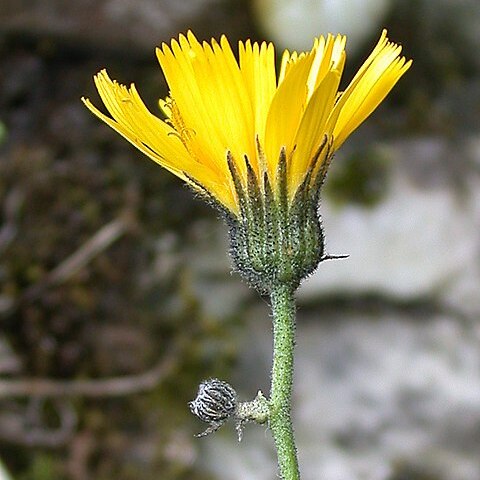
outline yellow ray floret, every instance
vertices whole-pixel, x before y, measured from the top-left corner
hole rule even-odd
[[[157,49],[157,56],[170,90],[169,96],[159,102],[164,118],[160,119],[147,109],[133,85],[128,88],[111,80],[104,69],[95,76],[95,83],[101,98],[110,115],[103,114],[87,99],[81,99],[91,111],[149,157],[198,190],[208,195],[234,215],[239,213],[238,200],[227,162],[227,154],[235,163],[242,180],[246,181],[246,158],[260,181],[266,175],[274,185],[281,150],[285,151],[287,159],[288,196],[292,199],[322,142],[327,138],[331,147],[327,152],[330,156],[363,121],[372,113],[412,63],[400,55],[401,47],[389,41],[384,30],[380,40],[354,78],[343,92],[338,91],[345,62],[345,35],[318,37],[309,52],[297,54],[286,51],[283,55],[278,78],[275,69],[275,52],[272,44],[239,42],[237,61],[226,37],[201,43],[189,32]]]

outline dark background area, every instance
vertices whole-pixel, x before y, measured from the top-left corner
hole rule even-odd
[[[0,15],[0,349],[0,458],[15,480],[71,479],[168,480],[225,478],[206,469],[201,444],[192,436],[203,428],[190,415],[187,405],[202,378],[235,376],[241,361],[241,339],[250,334],[246,314],[263,303],[227,269],[226,251],[217,248],[199,267],[196,262],[212,238],[211,225],[217,223],[216,215],[175,178],[141,156],[129,144],[94,118],[79,101],[84,95],[100,106],[91,76],[106,66],[111,76],[126,84],[134,81],[150,109],[156,112],[156,101],[168,92],[154,55],[154,47],[188,29],[205,39],[226,33],[233,46],[239,38],[268,39],[256,9],[248,1],[100,0],[2,0]],[[382,201],[383,156],[370,153],[366,145],[371,138],[396,142],[417,137],[441,138],[452,155],[439,165],[409,158],[410,174],[434,183],[439,176],[458,185],[479,173],[478,145],[471,162],[463,149],[478,137],[480,89],[479,33],[467,26],[480,20],[476,2],[397,1],[392,1],[377,28],[368,33],[348,58],[346,76],[350,79],[386,25],[392,40],[403,43],[406,56],[414,58],[414,65],[377,114],[346,149],[345,163],[334,169],[326,194],[334,204],[362,204],[368,207]],[[415,312],[445,308],[430,296],[392,299],[389,292],[332,292],[304,300],[307,313],[323,308],[331,312],[377,307],[386,310],[406,305]],[[398,463],[389,480],[444,480],[441,476]],[[198,287],[203,283],[216,286],[208,292],[214,304],[230,301],[221,295],[226,284],[237,296],[231,309],[212,308]],[[461,321],[474,322],[478,319],[475,303]],[[365,163],[352,153],[355,149],[368,157]]]

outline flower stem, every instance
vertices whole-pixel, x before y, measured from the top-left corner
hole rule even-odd
[[[282,480],[299,480],[300,476],[291,417],[291,399],[293,379],[293,370],[295,335],[295,311],[294,288],[287,284],[279,284],[274,287],[271,293],[271,301],[273,313],[273,334],[274,340],[273,353],[272,380],[270,398],[269,424],[272,432],[276,448],[280,475]]]

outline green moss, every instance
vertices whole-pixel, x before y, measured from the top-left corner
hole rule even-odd
[[[50,453],[35,453],[28,469],[23,474],[18,477],[18,480],[44,480],[59,479],[66,478],[61,473],[58,462],[56,461],[55,456]]]
[[[7,134],[7,131],[5,126],[0,120],[0,145],[3,143],[6,138]]]
[[[439,480],[444,477],[438,474],[431,471],[427,468],[419,466],[417,467],[404,462],[400,462],[394,466],[394,470],[392,474],[388,480]]]
[[[391,166],[390,158],[387,153],[378,148],[359,149],[344,158],[334,160],[322,192],[330,199],[340,205],[351,203],[370,208],[374,207],[384,199],[388,192]]]

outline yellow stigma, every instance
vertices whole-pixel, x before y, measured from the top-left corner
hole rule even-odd
[[[157,49],[157,56],[170,89],[170,96],[159,102],[164,118],[160,119],[147,109],[133,84],[128,88],[111,80],[104,69],[95,76],[95,83],[101,98],[110,115],[103,114],[87,99],[82,99],[90,110],[149,157],[188,183],[195,189],[206,193],[236,217],[239,213],[239,203],[227,162],[227,156],[234,161],[242,181],[247,182],[246,156],[259,181],[266,175],[274,185],[281,151],[286,152],[288,198],[292,200],[322,143],[327,139],[331,148],[323,150],[330,156],[376,108],[412,63],[400,55],[401,47],[389,41],[384,30],[379,41],[353,79],[343,92],[338,92],[345,61],[346,37],[329,35],[315,39],[311,51],[302,53],[284,51],[278,76],[275,69],[275,52],[272,44],[263,43],[239,42],[238,59],[234,55],[227,38],[200,43],[191,31]],[[325,155],[317,165],[330,161]]]

